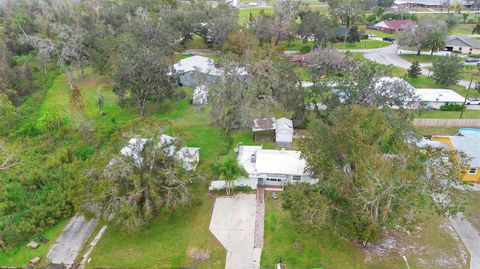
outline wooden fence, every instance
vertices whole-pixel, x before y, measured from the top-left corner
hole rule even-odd
[[[413,121],[413,125],[419,127],[480,127],[480,119],[414,119]]]

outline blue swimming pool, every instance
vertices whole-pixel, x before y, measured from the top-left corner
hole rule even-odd
[[[480,129],[472,128],[462,128],[458,130],[459,135],[467,137],[471,137],[480,138]]]

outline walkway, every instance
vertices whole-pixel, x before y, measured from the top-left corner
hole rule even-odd
[[[227,250],[226,264],[225,269],[259,269],[260,259],[259,250],[254,248],[256,209],[256,194],[239,194],[234,197],[221,197],[216,199],[213,211],[209,229]]]
[[[470,253],[471,258],[470,263],[470,269],[480,269],[480,236],[471,224],[464,218],[463,214],[459,213],[456,217],[450,219],[452,226],[462,240],[464,244]]]
[[[98,219],[87,220],[83,215],[75,215],[65,227],[61,234],[57,239],[54,245],[52,246],[47,255],[47,259],[54,264],[62,264],[69,268],[73,265],[78,255],[98,224]]]

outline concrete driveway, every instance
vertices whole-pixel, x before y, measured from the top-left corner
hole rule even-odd
[[[93,232],[98,223],[96,219],[88,220],[84,217],[80,215],[75,215],[65,227],[61,234],[57,239],[54,245],[52,246],[47,255],[47,259],[52,263],[57,264],[62,264],[69,268],[72,266],[76,258],[86,242]]]
[[[234,197],[222,197],[216,199],[209,229],[227,250],[226,264],[225,269],[252,269],[259,268],[260,256],[261,250],[254,248],[256,208],[256,194],[239,194]]]
[[[464,218],[463,214],[459,213],[457,216],[449,218],[453,227],[461,239],[468,250],[471,256],[470,263],[470,269],[480,269],[480,236],[471,224]]]

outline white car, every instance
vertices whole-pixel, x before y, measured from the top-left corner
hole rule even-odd
[[[467,100],[466,104],[469,105],[480,105],[480,99],[475,97],[471,98],[467,99]]]

